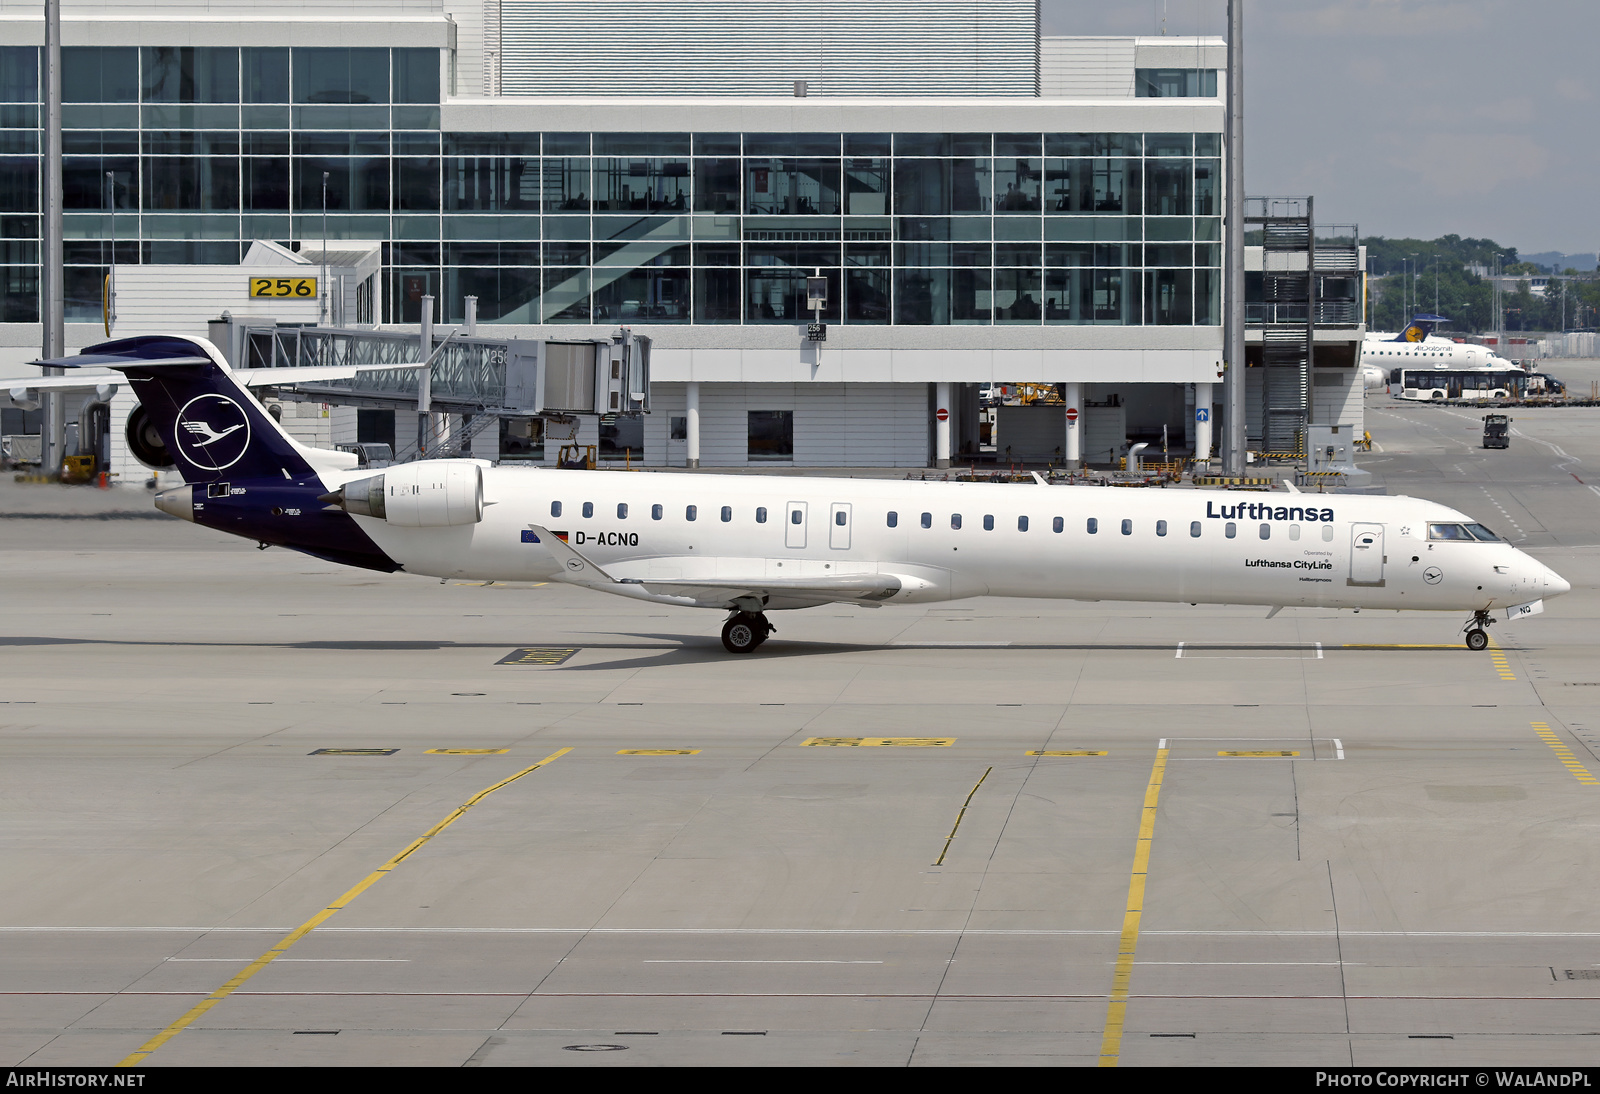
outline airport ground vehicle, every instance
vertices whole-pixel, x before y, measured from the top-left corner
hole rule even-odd
[[[1568,592],[1567,581],[1466,516],[1437,503],[1405,497],[1244,494],[1218,490],[1112,491],[1090,487],[893,480],[573,471],[497,466],[473,459],[438,459],[391,466],[378,475],[357,467],[355,454],[305,447],[267,416],[211,344],[199,339],[144,335],[89,347],[80,357],[41,362],[58,368],[91,363],[124,372],[161,444],[134,448],[146,463],[176,465],[187,484],[156,496],[159,509],[195,523],[347,565],[437,577],[562,582],[639,600],[726,611],[722,642],[731,653],[753,652],[773,630],[766,612],[834,604],[929,603],[978,596],[1435,610],[1470,612],[1467,645],[1482,650],[1494,611],[1513,618],[1542,612],[1542,598]]]
[[[1503,399],[1519,391],[1519,383],[1526,380],[1527,374],[1519,372],[1420,367],[1391,369],[1389,374],[1388,391],[1392,397],[1417,400],[1474,399]]]
[[[1511,420],[1508,416],[1501,414],[1490,414],[1483,417],[1484,425],[1482,447],[1486,449],[1493,448],[1505,449],[1509,447],[1509,429]]]

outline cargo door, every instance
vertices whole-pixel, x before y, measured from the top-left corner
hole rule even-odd
[[[830,548],[843,550],[850,548],[851,538],[852,507],[850,503],[832,503],[830,513],[829,534]]]
[[[790,501],[785,508],[785,547],[803,549],[806,545],[807,503],[802,501]]]
[[[1360,523],[1352,525],[1349,585],[1364,586],[1381,586],[1385,585],[1384,572],[1384,525]]]

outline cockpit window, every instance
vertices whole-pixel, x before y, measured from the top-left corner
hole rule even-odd
[[[1448,523],[1429,523],[1428,528],[1428,539],[1437,541],[1441,540],[1470,541],[1474,538],[1464,525]]]
[[[1465,526],[1476,539],[1487,542],[1503,542],[1502,538],[1486,527],[1480,524],[1469,524]]]

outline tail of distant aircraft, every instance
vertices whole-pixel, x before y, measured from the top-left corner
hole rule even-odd
[[[1445,317],[1428,314],[1415,314],[1411,321],[1393,340],[1400,342],[1423,342],[1428,336],[1432,334],[1438,325],[1451,322]]]

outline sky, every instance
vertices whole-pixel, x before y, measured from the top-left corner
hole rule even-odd
[[[1489,238],[1523,252],[1593,252],[1600,247],[1600,82],[1595,45],[1600,41],[1600,3],[1595,0],[1244,0],[1246,191],[1252,195],[1314,195],[1318,221],[1358,224],[1362,235],[1427,238],[1448,234]],[[1044,34],[1157,34],[1164,10],[1168,34],[1226,34],[1226,0],[1042,0]]]

